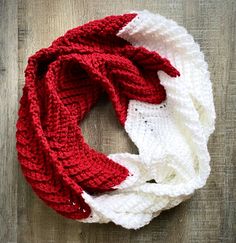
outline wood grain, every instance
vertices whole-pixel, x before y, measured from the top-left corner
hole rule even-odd
[[[1,1],[0,4],[0,80],[0,155],[0,242],[16,242],[17,237],[17,179],[18,175],[15,145],[15,125],[17,114],[18,88],[18,76],[17,53],[18,46],[17,35],[17,6],[15,1],[9,0],[11,1]]]
[[[5,243],[11,242],[28,243],[80,243],[117,243],[182,242],[186,243],[193,242],[236,242],[236,191],[233,187],[236,183],[236,66],[235,42],[236,38],[236,5],[234,0],[221,1],[185,0],[138,1],[130,0],[96,0],[92,1],[72,0],[33,0],[8,1],[0,0],[0,130],[0,231],[0,242]],[[15,125],[19,99],[24,82],[23,72],[29,56],[42,47],[46,47],[57,37],[63,34],[69,29],[93,19],[101,18],[107,15],[123,13],[132,10],[141,10],[147,9],[173,19],[186,27],[200,45],[206,57],[208,63],[214,90],[214,98],[217,114],[216,130],[209,142],[212,172],[205,187],[195,193],[192,199],[171,210],[164,212],[147,226],[137,231],[124,229],[111,223],[103,225],[95,224],[83,224],[61,217],[45,206],[34,194],[23,178],[16,159],[15,142]],[[107,154],[115,152],[135,152],[136,148],[128,138],[124,131],[118,123],[110,103],[103,98],[82,123],[83,133],[88,143],[96,149]]]

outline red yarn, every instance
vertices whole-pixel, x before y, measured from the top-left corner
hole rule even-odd
[[[93,193],[106,191],[121,183],[128,175],[127,169],[111,160],[106,156],[89,147],[85,142],[78,124],[97,101],[102,93],[106,92],[112,102],[119,121],[123,126],[126,119],[128,102],[132,99],[153,103],[161,103],[166,97],[165,90],[160,84],[157,74],[157,70],[162,70],[172,76],[179,75],[178,71],[165,59],[160,57],[157,53],[148,51],[144,48],[136,48],[124,40],[116,36],[119,30],[134,18],[136,14],[127,14],[120,16],[110,16],[100,20],[93,21],[69,31],[63,36],[54,41],[50,47],[42,49],[29,58],[28,65],[25,72],[25,85],[20,103],[19,116],[17,124],[17,143],[18,157],[25,177],[39,197],[55,210],[64,216],[75,219],[80,219],[88,217],[90,213],[90,209],[81,196],[82,191]]]

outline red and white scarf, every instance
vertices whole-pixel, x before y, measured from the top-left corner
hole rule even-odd
[[[194,190],[203,187],[210,172],[210,158],[207,148],[208,139],[214,128],[215,114],[211,84],[204,56],[190,34],[173,21],[147,11],[142,11],[116,16],[109,16],[103,19],[92,21],[69,31],[63,36],[54,41],[51,46],[40,50],[30,57],[25,73],[25,85],[20,103],[19,116],[17,124],[17,143],[18,157],[24,175],[37,195],[49,206],[66,217],[86,222],[96,222],[105,223],[111,221],[126,228],[137,229],[147,224],[162,211],[175,206],[190,196]],[[119,121],[139,150],[139,154],[119,153],[107,156],[94,150],[84,141],[79,124],[104,92],[108,94]]]

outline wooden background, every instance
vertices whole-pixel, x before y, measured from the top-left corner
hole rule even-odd
[[[236,242],[236,212],[235,208],[236,198],[235,181],[236,167],[236,63],[235,52],[236,30],[235,26],[236,16],[236,5],[234,0],[224,1],[220,0],[210,1],[200,0],[196,1],[182,0],[143,1],[125,0],[89,0],[24,0],[20,1],[8,0],[0,0],[0,168],[0,243],[7,243],[17,242],[22,243],[78,243],[113,243],[186,242]],[[200,45],[209,64],[214,91],[214,97],[217,114],[216,130],[209,142],[212,172],[205,187],[195,193],[192,199],[171,210],[164,212],[147,226],[137,231],[124,229],[111,223],[106,225],[90,224],[83,224],[61,217],[48,208],[34,195],[22,176],[16,157],[15,142],[15,124],[17,117],[18,102],[24,82],[23,72],[27,61],[27,57],[42,47],[46,47],[56,38],[69,29],[93,19],[101,18],[107,15],[116,14],[139,9],[147,9],[171,18],[186,27]],[[83,123],[83,132],[89,144],[95,148],[105,153],[128,151],[132,152],[136,150],[118,123],[110,104],[102,100]]]

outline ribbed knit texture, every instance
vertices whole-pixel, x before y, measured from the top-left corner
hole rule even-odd
[[[30,58],[26,71],[26,82],[22,96],[17,125],[17,143],[18,157],[25,177],[39,197],[55,210],[64,216],[86,222],[94,222],[105,223],[111,221],[126,228],[138,229],[148,223],[162,211],[175,206],[192,195],[194,190],[203,187],[210,172],[210,157],[207,150],[207,142],[214,129],[215,113],[212,94],[212,90],[206,63],[199,47],[183,27],[179,26],[173,21],[146,11],[116,16],[110,16],[100,20],[93,21],[69,31],[63,36],[54,41],[50,47],[39,51]],[[85,142],[78,124],[90,110],[104,91],[109,95],[118,119],[139,150],[139,154],[120,153],[106,156],[90,148]]]
[[[17,125],[17,144],[18,156],[24,175],[38,196],[59,213],[69,218],[78,219],[89,217],[90,209],[80,194],[85,191],[93,194],[110,190],[115,186],[121,183],[128,175],[128,169],[114,162],[105,155],[95,151],[86,144],[82,136],[79,123],[96,102],[103,92],[107,92],[113,104],[119,121],[124,124],[127,114],[128,103],[130,99],[134,99],[154,103],[161,103],[166,97],[165,91],[156,74],[157,70],[166,71],[169,75],[176,76],[178,73],[166,59],[162,58],[155,52],[151,52],[142,47],[136,48],[126,41],[116,36],[119,30],[135,17],[135,13],[119,16],[111,16],[101,20],[94,21],[69,31],[63,36],[54,41],[50,47],[39,51],[29,59],[25,74],[25,85],[22,98],[20,103],[19,118]]]

